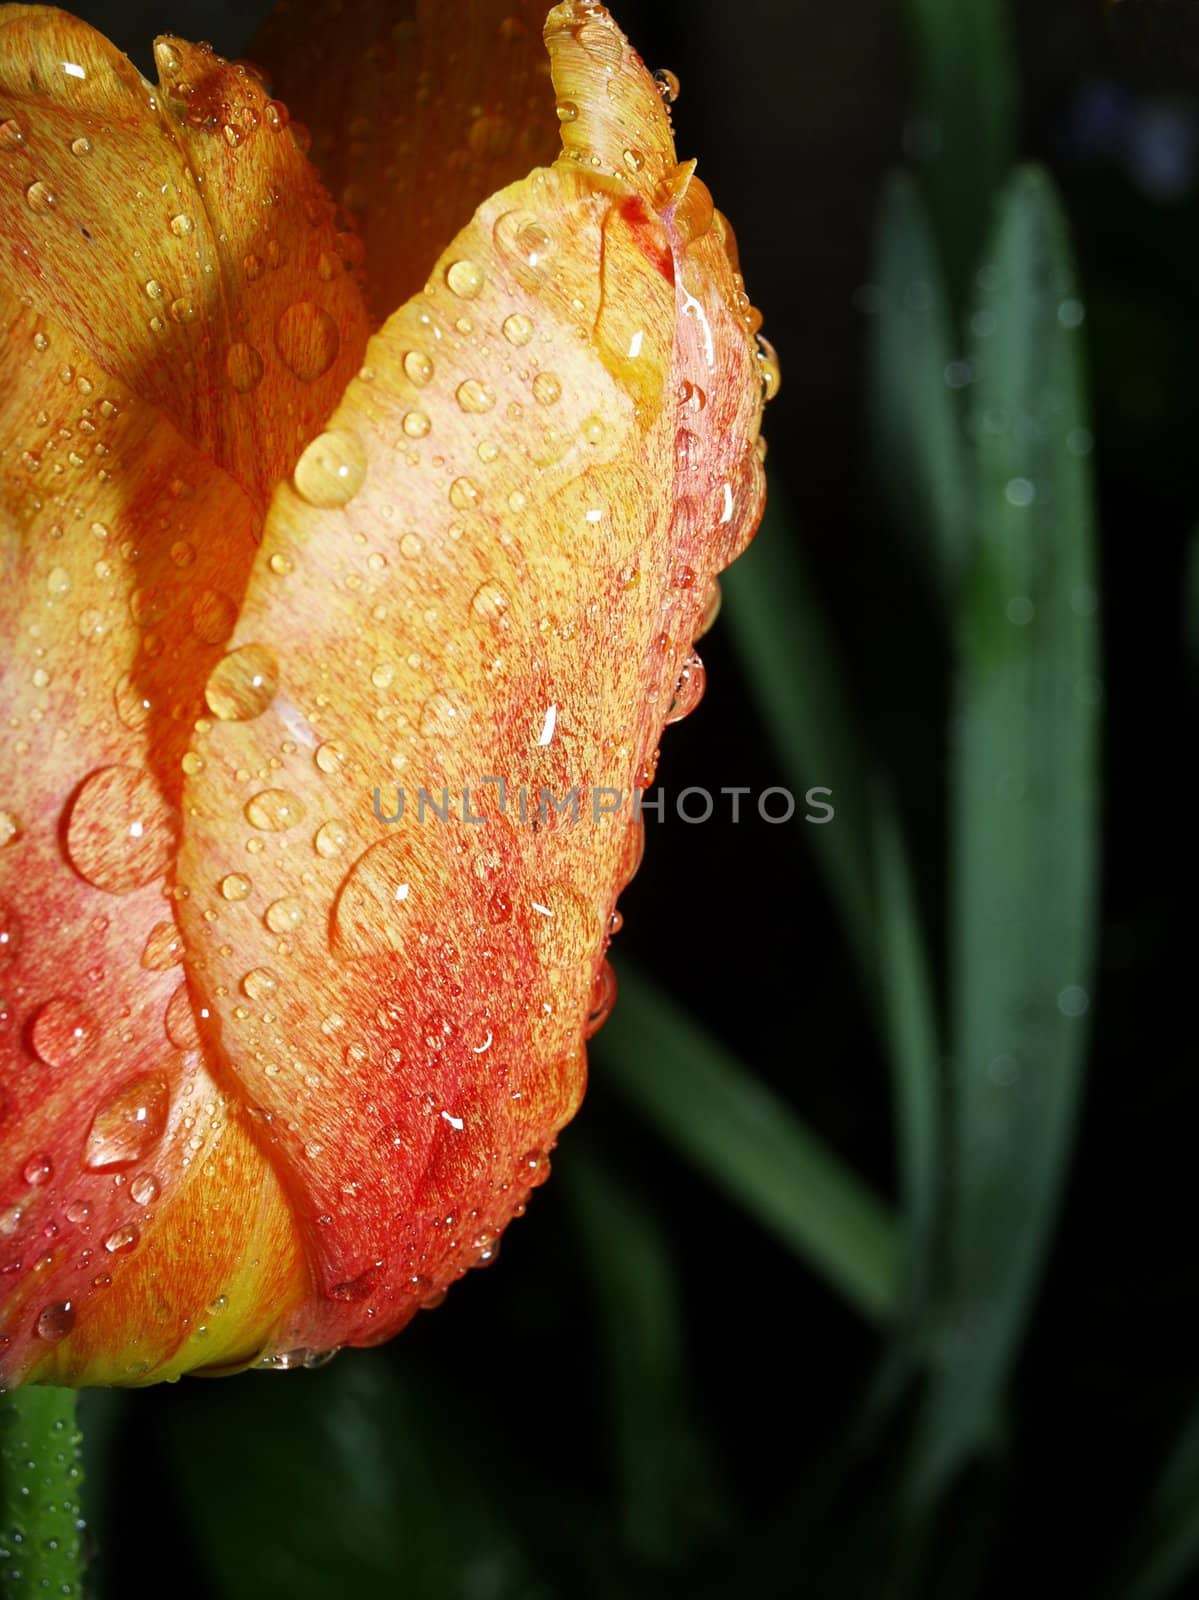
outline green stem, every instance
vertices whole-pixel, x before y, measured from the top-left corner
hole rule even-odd
[[[79,1503],[81,1435],[76,1427],[74,1391],[34,1386],[0,1397],[0,1594],[7,1600],[25,1600],[52,1594],[64,1600],[79,1600],[83,1592],[82,1520]]]

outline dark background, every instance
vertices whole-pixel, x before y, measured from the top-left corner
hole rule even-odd
[[[1191,1018],[1191,790],[1181,756],[1191,742],[1194,676],[1184,655],[1183,570],[1196,513],[1194,371],[1199,331],[1199,3],[1032,0],[1013,7],[1023,96],[1022,151],[1052,168],[1070,218],[1086,307],[1099,495],[1106,683],[1106,853],[1101,962],[1084,1116],[1059,1235],[1015,1382],[1013,1470],[997,1489],[964,1484],[952,1539],[916,1593],[1006,1595],[1034,1568],[1043,1587],[1098,1595],[1199,1379],[1193,1222],[1199,1101]],[[789,1555],[787,1521],[828,1471],[878,1353],[874,1334],[818,1280],[678,1158],[605,1087],[600,1058],[586,1108],[554,1160],[565,1172],[576,1138],[598,1149],[662,1221],[684,1300],[688,1386],[722,1509],[693,1519],[680,1566],[637,1556],[617,1573],[600,1321],[565,1194],[552,1181],[508,1240],[498,1272],[474,1275],[387,1351],[354,1360],[387,1363],[415,1398],[450,1395],[438,1467],[421,1444],[412,1472],[448,1528],[486,1521],[454,1478],[453,1456],[466,1453],[537,1571],[484,1562],[451,1591],[466,1596],[698,1593],[869,1594]],[[906,38],[900,7],[875,0],[622,0],[618,17],[650,65],[669,65],[683,80],[675,130],[736,229],[749,288],[782,359],[784,388],[767,415],[770,482],[782,486],[873,747],[896,775],[927,913],[935,928],[944,894],[945,667],[926,592],[907,567],[869,464],[865,357],[875,209],[884,172],[912,154]],[[894,1185],[888,1080],[852,963],[813,857],[813,827],[651,824],[646,864],[621,901],[626,923],[613,955],[635,959],[887,1195]],[[320,1403],[326,1377],[263,1375],[95,1403],[93,1493],[104,1593],[135,1600],[165,1592],[146,1550],[169,1550],[171,1595],[225,1596],[209,1547],[214,1512],[195,1505],[222,1473],[268,1499],[280,1484],[239,1477],[255,1431]],[[710,683],[702,710],[665,737],[660,779],[668,786],[785,783],[721,624],[702,645]],[[167,29],[240,55],[265,11],[185,0],[169,6],[93,0],[76,8],[148,68],[148,40]],[[851,1541],[874,1492],[867,1460],[824,1517],[832,1543]],[[342,1482],[333,1470],[326,1486],[286,1489],[300,1508],[335,1516]],[[396,1583],[407,1597],[451,1593],[431,1579]],[[752,1585],[740,1564],[753,1549],[764,1557]]]

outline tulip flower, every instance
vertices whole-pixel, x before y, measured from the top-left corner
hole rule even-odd
[[[713,606],[715,575],[752,536],[764,495],[758,422],[775,372],[739,275],[732,235],[690,162],[677,162],[666,95],[600,4],[422,4],[393,27],[382,4],[329,22],[284,15],[257,52],[302,128],[256,70],[172,38],[156,43],[157,88],[81,21],[44,7],[0,7],[0,189],[5,367],[0,391],[4,582],[0,1141],[0,1383],[134,1384],[261,1363],[286,1366],[386,1339],[498,1247],[584,1093],[585,1041],[612,998],[604,952],[641,846],[633,796],[651,781],[662,726],[694,702],[703,676],[692,646]]]

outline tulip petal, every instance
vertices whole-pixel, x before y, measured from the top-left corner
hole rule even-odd
[[[8,271],[0,306],[6,382],[0,392],[0,536],[3,552],[3,714],[11,751],[0,796],[0,959],[3,963],[0,1099],[0,1263],[5,1271],[0,1381],[143,1382],[193,1366],[247,1360],[274,1338],[283,1311],[308,1288],[287,1201],[244,1107],[208,1052],[185,970],[172,881],[186,746],[208,676],[232,630],[260,534],[262,501],[361,358],[366,318],[351,276],[323,260],[335,241],[328,204],[292,140],[271,133],[259,84],[190,45],[159,47],[166,88],[160,97],[93,31],[58,11],[0,8],[0,230]],[[190,1341],[211,1300],[225,1311],[207,1343]],[[216,1182],[234,1164],[240,1192]]]
[[[487,196],[557,155],[558,142],[541,29],[547,8],[542,0],[469,0],[451,9],[439,0],[358,0],[351,6],[284,0],[250,51],[269,71],[279,93],[304,117],[313,135],[312,156],[331,192],[354,218],[365,244],[367,294],[380,320],[420,288],[437,255]]]
[[[546,26],[556,91],[576,104],[559,161],[488,198],[436,263],[427,284],[370,342],[363,371],[274,500],[228,656],[214,671],[185,789],[180,906],[196,985],[229,1066],[269,1136],[298,1211],[317,1293],[286,1331],[287,1342],[316,1348],[384,1339],[475,1262],[486,1261],[584,1090],[584,1034],[605,993],[602,959],[615,898],[638,858],[631,792],[650,783],[658,739],[709,605],[711,578],[751,537],[764,492],[758,438],[764,371],[728,231],[690,165],[678,167],[657,88],[601,5],[558,5]],[[251,880],[247,897],[229,904],[219,884],[235,871]]]
[[[358,246],[335,228],[333,208],[285,122],[287,115],[246,68],[227,65],[205,48],[166,38],[155,46],[160,82],[156,91],[107,40],[79,20],[47,7],[0,7],[0,241],[10,282],[35,309],[59,322],[104,370],[163,413],[181,434],[263,502],[325,417],[360,362],[367,324],[357,284],[345,268]]]

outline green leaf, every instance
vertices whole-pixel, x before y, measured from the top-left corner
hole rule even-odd
[[[0,1593],[8,1600],[30,1600],[52,1594],[66,1600],[83,1595],[82,1521],[78,1499],[82,1478],[79,1450],[81,1439],[75,1424],[75,1392],[59,1388],[28,1387],[0,1397]]]
[[[872,1190],[773,1093],[626,962],[618,967],[622,995],[611,1020],[593,1047],[598,1080],[612,1086],[654,1125],[660,1135],[843,1295],[862,1315],[884,1322],[895,1315],[900,1281],[899,1241],[893,1220]]]
[[[956,596],[966,553],[969,484],[956,390],[965,380],[939,259],[918,188],[907,173],[895,173],[884,187],[877,232],[876,269],[879,303],[872,325],[872,409],[880,485],[893,517],[904,528],[921,569],[946,605]]]
[[[592,1277],[596,1310],[601,1324],[617,1471],[621,1483],[625,1540],[632,1554],[646,1562],[675,1566],[704,1546],[727,1519],[711,1457],[696,1420],[686,1382],[685,1332],[671,1248],[660,1224],[623,1179],[619,1182],[576,1136],[556,1163],[555,1176],[571,1203],[583,1243],[582,1258]]]
[[[330,1595],[435,1596],[439,1600],[546,1600],[548,1592],[534,1576],[485,1475],[485,1453],[469,1419],[469,1384],[461,1402],[424,1381],[399,1376],[382,1354],[353,1351],[322,1371],[244,1375],[172,1400],[171,1439],[178,1474],[221,1600],[329,1600]],[[489,1381],[483,1359],[477,1381]]]
[[[941,1049],[934,988],[928,964],[915,887],[902,843],[897,812],[884,791],[876,803],[875,832],[878,891],[878,930],[882,1008],[895,1111],[899,1181],[905,1238],[906,1316],[913,1327],[922,1319],[934,1269],[938,1224],[943,1202]]]
[[[914,63],[913,110],[907,140],[911,154],[924,167],[924,185],[955,302],[963,302],[969,277],[982,249],[994,200],[999,193],[1014,157],[1017,115],[1017,75],[1004,0],[906,0]]]
[[[1016,1355],[1053,1228],[1077,1110],[1093,988],[1098,873],[1098,670],[1093,517],[1079,303],[1061,212],[1048,176],[1029,168],[1015,175],[1003,198],[977,310],[972,423],[977,466],[977,547],[959,611],[953,768],[950,918],[953,1107],[948,1286],[914,1482],[921,1493],[936,1490],[977,1444],[980,1425],[996,1401]]]
[[[887,785],[873,772],[848,694],[839,652],[806,572],[780,487],[772,482],[766,520],[753,546],[722,579],[726,595],[725,615],[762,722],[778,752],[785,776],[797,794],[814,783],[829,788],[836,815],[831,825],[804,827],[805,840],[824,872],[887,1049],[896,1115],[906,1239],[909,1311],[913,1311],[928,1279],[939,1166],[940,1051],[930,962],[899,822]]]
[[[1111,1593],[1125,1600],[1160,1600],[1179,1591],[1179,1587],[1199,1564],[1199,1405],[1186,1420],[1154,1491],[1131,1557],[1122,1580],[1112,1586]]]

